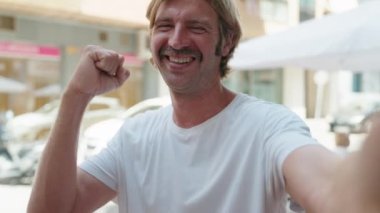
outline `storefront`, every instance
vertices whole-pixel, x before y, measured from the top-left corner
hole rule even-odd
[[[77,65],[80,56],[81,50],[85,45],[92,44],[115,50],[125,55],[125,66],[132,70],[133,74],[130,79],[130,83],[117,90],[105,95],[118,97],[122,104],[127,107],[145,98],[144,81],[157,81],[156,75],[154,80],[145,78],[147,59],[140,55],[145,51],[146,35],[145,25],[137,24],[84,14],[75,10],[63,9],[59,7],[52,7],[47,10],[37,4],[24,7],[18,2],[0,2],[0,75],[25,86],[24,91],[0,91],[0,111],[11,110],[16,114],[32,111],[54,98],[58,98],[62,89],[66,85]]]
[[[28,111],[32,111],[47,101],[60,95],[59,79],[61,75],[60,70],[60,50],[58,47],[47,45],[38,45],[30,43],[26,43],[9,41],[0,41],[0,76],[4,79],[8,79],[8,85],[3,85],[3,89],[0,88],[0,111],[12,110],[16,115]],[[16,87],[16,81],[20,85]],[[12,90],[12,85],[14,86]]]

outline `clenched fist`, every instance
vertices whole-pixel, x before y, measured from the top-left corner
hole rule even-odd
[[[68,85],[67,90],[91,96],[93,96],[101,94],[117,88],[123,84],[125,80],[129,77],[130,73],[129,71],[123,68],[124,57],[114,51],[106,49],[93,45],[90,45],[85,47],[83,51],[78,65],[75,72],[72,77]]]

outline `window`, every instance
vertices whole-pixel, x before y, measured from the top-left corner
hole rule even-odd
[[[375,93],[379,93],[380,91],[380,72],[376,72],[374,71],[372,72],[362,72],[362,91],[364,92]]]
[[[15,20],[14,18],[10,16],[6,16],[0,15],[0,29],[9,30],[13,31],[14,29],[15,31]]]
[[[278,103],[282,103],[283,101],[282,93],[283,87],[283,69],[266,69],[264,70],[257,70],[235,71],[230,73],[227,78],[223,82],[225,86],[233,90],[252,95],[265,100]]]
[[[311,19],[315,18],[315,10],[316,4],[315,0],[300,0],[299,4],[300,6],[300,12],[299,16],[300,18],[300,22],[302,22]]]
[[[260,12],[261,18],[267,21],[286,22],[288,21],[288,16],[289,18],[288,11],[288,4],[287,0],[261,0],[260,3]]]
[[[355,73],[353,74],[353,78],[352,91],[355,92],[361,92],[362,90],[362,80],[363,78],[362,73]]]

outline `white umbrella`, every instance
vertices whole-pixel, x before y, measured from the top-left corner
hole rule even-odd
[[[374,0],[360,4],[357,8],[343,13],[330,15],[309,21],[303,23],[286,31],[242,42],[237,48],[235,54],[230,63],[231,67],[236,70],[275,68],[287,66],[293,66],[321,70],[375,70],[380,71],[380,1]]]
[[[28,86],[25,84],[21,82],[8,78],[1,76],[0,77],[0,93],[20,93],[24,92],[28,90]]]

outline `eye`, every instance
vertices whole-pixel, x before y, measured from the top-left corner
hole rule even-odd
[[[197,34],[201,34],[206,32],[206,29],[203,27],[197,26],[194,26],[190,27],[190,28],[192,32]]]
[[[172,25],[170,24],[158,24],[155,26],[155,30],[157,31],[166,32],[164,31],[169,31],[172,27]]]

